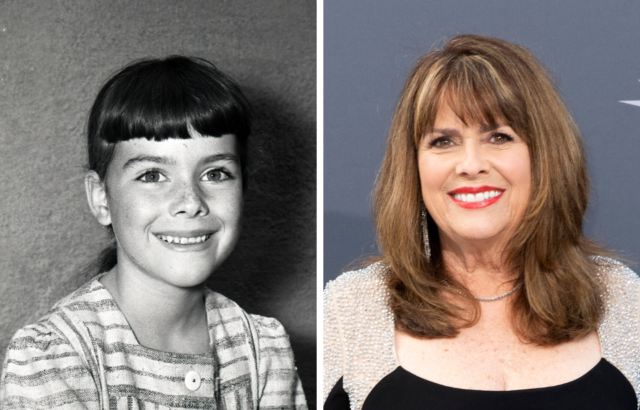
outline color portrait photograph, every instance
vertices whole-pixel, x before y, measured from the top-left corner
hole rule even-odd
[[[640,5],[624,1],[609,2],[405,1],[367,3],[328,0],[324,2],[323,277],[323,409],[637,409],[640,386],[639,298],[640,224],[636,175],[640,172],[640,54],[638,49]]]

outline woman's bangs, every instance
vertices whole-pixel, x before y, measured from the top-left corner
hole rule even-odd
[[[514,81],[507,76],[503,76],[490,64],[485,61],[473,61],[468,57],[452,62],[447,69],[447,75],[443,77],[436,94],[432,98],[437,104],[437,111],[448,105],[466,126],[479,125],[496,126],[500,124],[506,124],[517,130],[526,129],[525,122],[527,118],[523,98],[519,97],[520,93],[514,85]],[[433,127],[435,122],[435,115],[431,114],[428,118],[423,118],[423,125],[425,132]]]
[[[510,115],[510,107],[514,107],[515,103],[511,97],[512,93],[504,87],[505,84],[482,70],[464,70],[464,76],[451,76],[441,98],[441,106],[447,104],[466,126],[481,125],[496,126],[501,123],[511,124],[514,115]]]

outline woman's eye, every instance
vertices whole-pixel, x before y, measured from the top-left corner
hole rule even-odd
[[[514,139],[510,136],[506,134],[502,133],[496,133],[491,136],[491,142],[499,144],[502,144],[513,140]]]
[[[209,181],[218,182],[223,181],[230,178],[230,175],[226,172],[222,170],[218,169],[207,171],[202,179]]]
[[[166,179],[159,171],[147,171],[137,179],[143,182],[150,183],[160,182]]]
[[[448,137],[439,137],[432,141],[431,140],[430,146],[432,147],[445,148],[449,147],[453,145],[453,141]]]

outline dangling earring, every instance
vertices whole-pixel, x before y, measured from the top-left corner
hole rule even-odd
[[[429,262],[431,258],[431,251],[429,243],[428,229],[427,222],[427,209],[422,201],[421,218],[421,222],[424,252]]]

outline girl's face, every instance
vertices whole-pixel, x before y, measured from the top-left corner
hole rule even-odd
[[[133,271],[177,287],[190,287],[202,284],[209,276],[230,254],[239,236],[242,208],[242,179],[236,137],[230,134],[219,137],[204,137],[191,129],[192,139],[169,139],[157,142],[142,138],[119,142],[102,186],[106,189],[104,218],[97,218],[104,225],[112,224],[118,247],[118,271]]]

